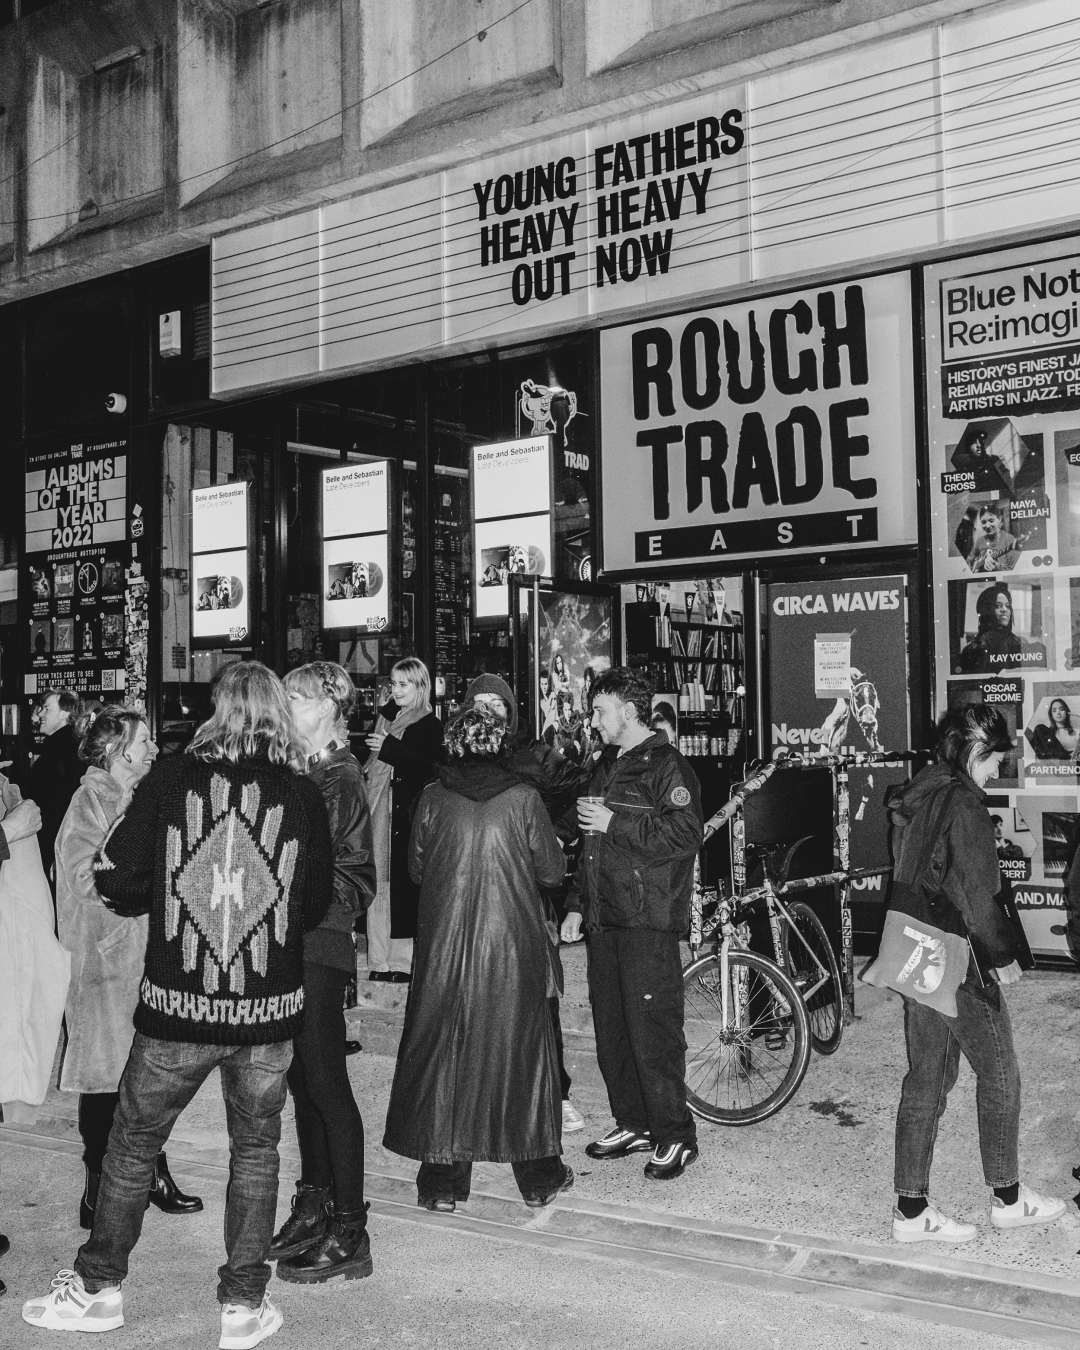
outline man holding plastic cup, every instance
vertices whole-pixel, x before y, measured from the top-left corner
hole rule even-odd
[[[652,687],[642,675],[627,668],[613,668],[598,675],[592,691],[592,724],[617,755],[603,754],[597,762],[587,796],[578,798],[578,816],[584,843],[561,931],[566,943],[588,934],[588,975],[599,1061],[616,1127],[585,1149],[591,1158],[606,1159],[651,1151],[644,1175],[657,1180],[675,1179],[697,1158],[696,1130],[686,1102],[684,1018],[680,939],[688,929],[695,856],[703,840],[703,819],[698,782],[687,761],[663,734],[649,729]]]

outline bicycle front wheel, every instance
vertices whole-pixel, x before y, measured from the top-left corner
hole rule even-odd
[[[726,1014],[720,953],[700,957],[684,969],[687,1101],[693,1113],[709,1121],[732,1126],[754,1124],[776,1113],[793,1097],[806,1073],[811,1047],[808,1013],[797,988],[786,973],[757,953],[738,949],[729,953],[727,964],[728,984]]]
[[[813,1049],[822,1055],[831,1055],[839,1048],[844,1028],[844,1003],[840,971],[836,956],[821,921],[811,907],[804,902],[794,902],[788,907],[796,935],[785,929],[788,969],[801,993],[808,1010]]]

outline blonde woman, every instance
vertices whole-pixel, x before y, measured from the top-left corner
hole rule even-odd
[[[395,663],[391,673],[391,699],[380,710],[374,733],[366,741],[371,753],[365,766],[374,840],[378,887],[367,921],[369,980],[410,983],[420,887],[409,876],[408,849],[415,805],[424,787],[435,778],[442,756],[443,728],[430,706],[430,676],[425,664],[414,656]]]

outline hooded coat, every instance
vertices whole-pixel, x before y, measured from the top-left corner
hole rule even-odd
[[[930,900],[933,919],[944,931],[968,935],[982,977],[987,977],[991,968],[1006,968],[1021,955],[1013,929],[997,897],[1003,886],[992,822],[985,806],[986,795],[966,773],[937,762],[920,771],[909,783],[890,792],[887,802],[893,827],[892,846],[895,863],[890,908],[911,913],[914,897],[922,895]]]
[[[90,765],[72,799],[56,840],[56,894],[58,933],[61,944],[71,955],[71,975],[66,1008],[67,1039],[59,1082],[61,1090],[84,1093],[116,1092],[134,1037],[133,1016],[139,1000],[139,987],[144,971],[148,931],[148,917],[122,917],[107,908],[95,885],[94,861],[114,820],[126,809],[131,795],[104,769]]]
[[[561,1152],[561,1106],[554,1031],[546,1000],[555,992],[556,947],[546,923],[539,887],[557,885],[564,872],[564,857],[537,792],[521,783],[501,762],[477,761],[445,767],[419,800],[411,839],[410,870],[421,891],[412,986],[387,1116],[384,1146],[400,1155],[432,1163],[479,1161],[509,1162],[558,1156]]]
[[[466,691],[465,708],[473,707],[478,694],[493,694],[500,698],[508,709],[506,745],[508,749],[507,766],[521,782],[533,787],[538,791],[549,816],[559,829],[561,820],[574,804],[577,796],[586,790],[590,777],[590,771],[563,756],[561,752],[532,736],[528,727],[521,727],[517,699],[508,684],[498,676],[485,674],[473,680]],[[579,833],[575,816],[567,828],[559,830],[562,837],[573,838]]]

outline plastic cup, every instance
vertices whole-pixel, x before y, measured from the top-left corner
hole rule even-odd
[[[590,803],[603,805],[605,798],[601,795],[582,795],[577,799],[578,803]],[[582,832],[586,834],[594,834],[596,831],[586,829]]]

